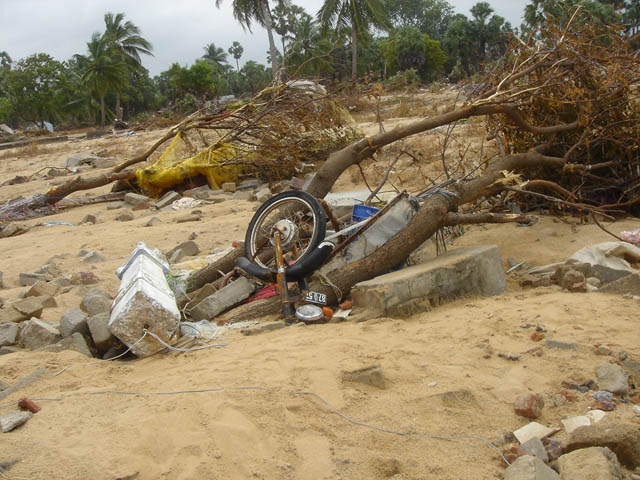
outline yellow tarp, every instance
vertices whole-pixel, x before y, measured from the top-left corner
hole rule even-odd
[[[234,148],[227,144],[219,145],[214,148],[210,147],[188,158],[184,158],[189,148],[179,132],[164,153],[153,165],[136,171],[136,176],[139,186],[146,192],[154,196],[171,187],[180,184],[189,179],[201,175],[205,176],[209,185],[213,189],[220,189],[223,182],[235,182],[243,168],[239,165],[229,165],[224,163],[232,161],[236,155]]]

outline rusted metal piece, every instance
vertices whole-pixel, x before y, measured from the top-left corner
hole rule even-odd
[[[328,204],[324,199],[320,199],[319,202],[321,204],[331,223],[336,232],[340,231],[340,223],[333,212],[331,208]]]
[[[274,229],[273,236],[276,256],[277,276],[277,284],[283,311],[284,318],[286,323],[293,323],[294,318],[289,297],[285,271],[286,271],[286,267],[282,251],[281,244],[280,232]]]
[[[41,407],[31,400],[25,397],[18,402],[18,407],[22,410],[26,410],[34,414],[38,413],[41,409]]]

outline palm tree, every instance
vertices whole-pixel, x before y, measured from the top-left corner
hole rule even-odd
[[[105,28],[104,37],[110,48],[114,49],[117,53],[123,57],[127,70],[135,75],[143,68],[141,64],[141,54],[153,56],[153,48],[151,43],[141,36],[141,30],[136,25],[129,21],[124,21],[125,13],[106,13],[104,16]],[[116,116],[121,119],[122,113],[120,106],[120,89],[116,93]]]
[[[89,55],[84,63],[84,72],[82,78],[91,93],[100,100],[101,124],[102,128],[105,124],[105,110],[104,97],[108,91],[117,91],[122,87],[127,71],[127,67],[122,56],[116,54],[107,40],[100,33],[96,32],[92,36],[91,41],[87,43]]]
[[[208,61],[213,64],[217,72],[223,71],[223,63],[227,63],[227,54],[222,48],[216,47],[214,43],[210,43],[204,47],[205,53],[202,57],[204,60]]]
[[[239,66],[238,61],[241,57],[243,53],[243,48],[239,42],[238,41],[234,41],[231,46],[228,50],[229,54],[231,54],[236,61],[237,71],[238,73],[239,71]]]
[[[232,0],[233,15],[243,28],[251,31],[251,23],[254,21],[265,28],[267,31],[269,42],[269,53],[271,61],[273,80],[277,79],[279,70],[277,60],[278,56],[273,34],[273,20],[271,14],[268,0]],[[220,8],[223,0],[215,0],[217,8]],[[283,3],[288,4],[289,0],[281,0]]]
[[[352,83],[355,84],[357,79],[357,39],[359,35],[361,38],[371,25],[385,28],[389,27],[390,21],[385,9],[384,4],[382,0],[324,0],[324,4],[318,12],[317,17],[321,24],[325,32],[330,28],[334,28],[337,30],[350,26],[351,32],[352,66]]]

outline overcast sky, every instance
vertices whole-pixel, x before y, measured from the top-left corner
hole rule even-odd
[[[153,44],[155,57],[144,57],[143,63],[153,76],[169,68],[172,63],[177,61],[184,66],[190,65],[204,53],[203,46],[212,42],[226,51],[235,39],[245,48],[240,63],[251,60],[266,64],[267,32],[256,24],[252,29],[253,33],[245,32],[233,17],[231,11],[232,0],[222,0],[222,8],[217,9],[213,0],[0,0],[0,51],[7,51],[14,61],[39,52],[47,53],[59,60],[65,60],[77,53],[86,53],[86,43],[94,31],[104,31],[104,12],[125,12],[126,18],[141,28],[143,36]],[[520,26],[526,0],[494,0],[489,2],[497,14],[502,15],[515,26]],[[294,3],[304,7],[314,17],[324,0],[293,0]],[[458,12],[469,15],[469,9],[477,0],[450,0]]]

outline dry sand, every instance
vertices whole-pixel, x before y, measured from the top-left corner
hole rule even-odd
[[[529,422],[513,412],[514,397],[527,391],[542,394],[547,402],[539,422],[554,427],[566,416],[585,414],[590,403],[588,394],[558,409],[549,400],[566,377],[595,378],[595,367],[605,359],[593,353],[593,344],[606,344],[615,352],[624,351],[637,360],[640,356],[638,302],[609,294],[566,294],[553,287],[523,290],[511,279],[506,293],[495,298],[466,298],[402,320],[387,318],[313,326],[299,325],[247,338],[236,331],[225,334],[226,347],[182,354],[171,353],[129,362],[101,362],[74,352],[22,352],[0,357],[0,380],[11,384],[41,367],[60,375],[48,377],[0,401],[0,415],[23,396],[37,399],[43,410],[16,431],[0,435],[0,462],[21,459],[3,478],[16,479],[279,479],[500,479],[505,466],[496,451],[479,439],[437,440],[426,436],[478,436],[502,446],[509,433]],[[175,224],[174,219],[185,212],[134,212],[135,220],[124,223],[113,220],[122,210],[107,211],[105,204],[74,208],[49,217],[23,222],[34,227],[25,235],[1,240],[0,270],[8,287],[0,291],[1,298],[12,301],[26,288],[18,286],[18,272],[34,270],[55,254],[72,254],[58,263],[66,273],[90,269],[102,279],[101,288],[114,295],[119,283],[114,272],[140,240],[166,251],[194,234],[204,254],[243,237],[254,203],[229,201],[200,208],[204,213],[202,222]],[[538,265],[561,260],[586,245],[611,239],[594,225],[571,225],[546,217],[529,229],[508,225],[473,227],[451,247],[498,244],[505,262],[508,257]],[[158,131],[116,141],[105,139],[64,144],[21,159],[0,151],[0,182],[45,166],[61,166],[70,152],[116,148],[124,158],[160,136]],[[541,358],[525,352],[536,346],[524,324],[544,324],[548,339],[577,343],[576,350],[545,349]],[[379,363],[387,381],[385,389],[344,381],[342,372]],[[0,201],[46,190],[44,180],[0,188]],[[45,310],[43,319],[56,323],[64,311],[79,304],[78,289],[57,297],[59,308]],[[76,224],[88,213],[99,214],[104,223],[87,226],[34,226],[43,222],[62,220]],[[604,421],[638,422],[628,404],[620,404]],[[82,249],[99,251],[107,260],[89,268],[75,256]],[[400,435],[355,424],[336,414],[334,408],[355,421],[410,435]],[[611,227],[616,231],[640,227],[638,220],[625,220]],[[507,361],[497,353],[521,353],[520,361]],[[143,226],[154,215],[163,221],[152,228]],[[342,181],[341,189],[355,186]]]

